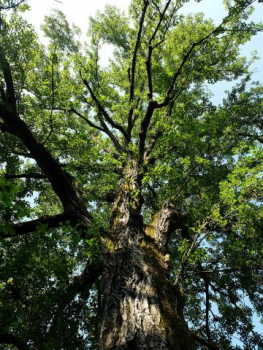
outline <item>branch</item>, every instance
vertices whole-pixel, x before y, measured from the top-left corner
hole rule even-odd
[[[229,273],[243,271],[259,270],[263,270],[263,267],[259,266],[258,267],[254,267],[240,268],[227,268],[223,269],[209,270],[203,270],[202,273],[207,274],[217,273],[221,272],[225,272]],[[194,272],[190,274],[197,274],[200,272]]]
[[[75,223],[75,224],[80,223],[83,228],[87,229],[90,223],[90,216],[87,211],[81,192],[78,188],[72,177],[65,171],[61,168],[60,164],[56,161],[45,147],[40,143],[36,139],[24,121],[19,116],[13,103],[15,103],[14,86],[10,67],[7,63],[3,53],[0,48],[0,65],[4,74],[9,97],[9,103],[7,107],[0,105],[0,116],[9,132],[19,138],[32,155],[45,175],[47,176],[52,186],[54,191],[60,199],[65,212],[71,216],[71,221]]]
[[[78,116],[86,122],[89,126],[105,133],[107,132],[102,128],[91,122],[88,118],[84,116],[76,110],[73,108],[72,108],[67,112],[72,112]]]
[[[130,81],[131,79],[130,88],[130,102],[133,102],[134,98],[135,82],[136,67],[137,61],[137,54],[140,46],[142,31],[146,13],[147,9],[149,5],[149,1],[148,0],[144,0],[144,5],[141,16],[139,24],[139,30],[137,36],[136,42],[133,54],[132,64],[131,71],[131,76]]]
[[[205,303],[206,307],[205,312],[205,319],[206,317],[205,324],[207,337],[210,342],[211,334],[209,323],[209,318],[210,302],[209,287],[209,283],[208,279],[204,278],[205,288],[205,292],[206,298]]]
[[[86,210],[86,206],[82,200],[82,196],[71,176],[67,172],[63,170],[59,164],[46,149],[42,144],[37,141],[23,120],[20,119],[17,114],[10,113],[0,105],[0,115],[7,126],[9,131],[20,139],[34,158],[43,172],[49,180],[55,192],[60,199],[64,208],[65,212],[70,213],[75,219],[76,223],[82,221],[88,223],[89,222],[88,218],[89,216]]]
[[[37,173],[26,173],[24,174],[6,174],[3,176],[7,179],[24,179],[22,178],[29,179],[46,179],[47,177],[46,175]]]
[[[262,145],[263,143],[263,137],[262,137],[259,135],[251,134],[242,132],[238,132],[238,135],[241,136],[246,137],[252,140],[255,140],[261,143]]]
[[[148,98],[151,100],[153,97],[153,89],[152,78],[151,65],[151,61],[153,50],[164,40],[161,40],[161,42],[157,44],[153,47],[152,44],[153,40],[154,40],[157,33],[164,18],[166,12],[171,2],[171,0],[170,0],[168,1],[167,1],[166,5],[162,13],[160,13],[158,6],[155,4],[159,12],[160,16],[159,21],[154,31],[154,32],[149,40],[148,45],[148,56],[146,62],[146,66],[148,85]]]
[[[151,61],[153,49],[153,48],[149,43],[148,50],[148,56],[146,62],[146,68],[148,84],[148,99],[151,100],[152,100],[153,96],[153,89],[152,78],[151,65]]]
[[[85,301],[89,298],[89,292],[92,286],[98,279],[101,275],[103,271],[103,266],[99,263],[94,263],[86,266],[82,274],[73,278],[72,282],[68,284],[63,293],[59,295],[58,306],[57,306],[55,315],[50,326],[49,331],[52,335],[52,331],[56,330],[57,326],[60,322],[60,318],[65,316],[63,314],[65,309],[75,298],[79,294],[81,298]]]
[[[3,332],[2,333],[0,329],[0,344],[10,344],[14,345],[17,349],[22,350],[30,350],[30,348],[27,344],[26,342],[25,342],[21,339],[17,337],[12,334]]]
[[[134,117],[134,105],[130,108],[128,118],[128,125],[127,132],[130,138],[131,138],[131,133],[136,121],[137,118],[138,120],[138,115],[135,115]],[[141,98],[140,95],[137,99],[136,106],[135,104],[135,109],[138,109]],[[141,92],[143,90],[142,88]]]
[[[139,163],[142,163],[145,149],[145,142],[147,134],[148,128],[150,124],[151,119],[155,109],[157,108],[158,104],[156,101],[150,100],[149,104],[144,117],[141,123],[141,127],[139,135],[138,145],[139,153]]]
[[[163,131],[161,130],[157,130],[156,134],[153,136],[148,147],[147,148],[144,154],[144,159],[147,160],[154,149],[157,141],[159,138],[160,137],[163,135]]]
[[[10,66],[2,50],[2,48],[0,48],[0,64],[2,72],[3,72],[4,78],[6,85],[6,94],[7,94],[6,98],[6,102],[8,103],[11,110],[16,113],[16,99],[14,86],[11,71]]]
[[[48,229],[53,228],[60,227],[61,223],[65,223],[66,221],[70,221],[70,217],[67,215],[63,213],[64,214],[60,214],[52,216],[44,216],[34,220],[13,225],[11,227],[14,232],[15,233],[4,233],[0,232],[0,237],[3,238],[10,238],[28,234],[35,231],[39,225],[46,225]]]
[[[82,79],[89,92],[91,96],[91,97],[96,104],[100,113],[101,113],[107,122],[114,128],[120,131],[126,139],[128,141],[129,141],[129,137],[127,133],[123,127],[117,123],[113,121],[111,117],[109,115],[106,110],[101,104],[100,102],[95,95],[87,80],[86,79]]]
[[[166,12],[171,2],[171,0],[168,0],[163,11],[160,15],[160,18],[158,23],[152,36],[149,41],[150,46],[153,40],[154,40],[157,33],[164,18]]]
[[[5,6],[1,5],[0,6],[0,11],[3,10],[7,10],[12,9],[18,6],[24,2],[26,1],[24,0],[19,1],[18,3]]]
[[[10,150],[10,151],[12,154],[27,158],[34,158],[30,153],[22,152],[14,150]]]
[[[162,208],[154,217],[152,225],[154,229],[155,240],[159,247],[160,251],[166,254],[167,250],[167,246],[172,232],[176,229],[181,229],[185,225],[186,217],[185,215],[180,213],[176,211],[173,205],[168,202],[164,202]]]
[[[182,71],[186,63],[189,59],[192,53],[196,47],[208,40],[211,36],[216,35],[225,31],[222,27],[224,25],[233,17],[229,14],[222,22],[219,26],[217,26],[214,30],[198,41],[193,43],[188,51],[185,55],[178,69],[173,76],[169,87],[168,88],[166,95],[163,102],[159,105],[160,107],[167,106],[170,100],[170,96],[172,92],[174,89],[176,82]]]
[[[198,342],[202,345],[203,345],[209,348],[209,349],[216,350],[220,350],[220,348],[206,340],[202,338],[201,338],[195,334],[192,334],[192,337]]]
[[[115,136],[110,130],[104,121],[101,115],[99,114],[98,116],[101,124],[106,133],[112,141],[115,146],[117,151],[121,154],[123,151],[123,149],[119,142]]]

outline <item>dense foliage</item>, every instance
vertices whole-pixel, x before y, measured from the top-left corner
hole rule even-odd
[[[262,126],[262,85],[251,80],[250,61],[240,55],[240,46],[249,41],[262,27],[249,21],[253,0],[224,1],[228,13],[218,27],[201,13],[185,16],[181,12],[185,1],[152,1],[132,0],[128,17],[111,5],[90,20],[87,44],[79,41],[79,29],[69,25],[63,13],[56,11],[46,18],[42,28],[48,41],[46,46],[41,44],[33,27],[23,19],[24,4],[1,14],[0,79],[0,161],[0,238],[0,339],[0,349],[97,349],[98,332],[103,285],[99,271],[92,284],[84,273],[91,264],[107,265],[107,251],[113,249],[109,234],[111,210],[124,165],[138,158],[141,179],[142,210],[145,225],[151,224],[154,216],[164,204],[175,209],[181,222],[175,226],[170,242],[171,279],[185,297],[185,317],[191,330],[200,341],[195,349],[263,349],[263,337],[253,327],[263,315],[263,237]],[[69,176],[81,195],[90,216],[90,229],[83,232],[72,218],[63,214],[65,206],[48,174],[15,128],[8,124],[5,114],[15,109],[33,134]],[[213,104],[210,89],[212,83],[239,79],[220,105]],[[107,66],[100,65],[100,50],[105,43],[115,50]],[[154,111],[144,134],[143,123],[149,103],[155,103]],[[132,197],[140,196],[135,189]]]

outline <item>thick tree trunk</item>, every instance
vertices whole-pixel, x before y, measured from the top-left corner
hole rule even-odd
[[[156,216],[152,226],[144,227],[142,218],[139,212],[140,208],[139,200],[136,196],[137,185],[131,173],[121,184],[112,215],[112,233],[115,239],[109,244],[111,253],[107,270],[104,276],[104,290],[101,320],[100,350],[113,349],[132,349],[185,350],[192,349],[192,339],[183,317],[182,308],[182,299],[179,292],[173,287],[169,280],[169,256],[167,252],[167,243],[169,238],[172,210],[164,209]]]

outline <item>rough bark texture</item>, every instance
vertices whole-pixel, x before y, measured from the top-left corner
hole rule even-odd
[[[101,319],[100,350],[111,349],[135,349],[182,350],[192,349],[192,339],[183,318],[182,309],[182,299],[179,292],[173,287],[168,278],[169,271],[169,256],[167,252],[167,243],[169,238],[171,217],[174,213],[166,207],[161,212],[157,214],[152,225],[145,228],[140,213],[140,199],[131,193],[136,193],[138,187],[135,172],[128,171],[119,189],[112,215],[112,233],[115,238],[112,243],[108,268],[104,276],[104,293]]]

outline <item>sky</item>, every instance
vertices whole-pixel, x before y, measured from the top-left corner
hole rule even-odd
[[[127,13],[130,0],[56,0],[27,0],[32,9],[23,16],[36,27],[40,34],[41,43],[45,41],[40,31],[40,27],[44,20],[44,16],[50,14],[53,9],[59,9],[65,14],[69,22],[73,23],[79,27],[84,35],[87,31],[88,27],[88,20],[90,16],[94,16],[97,11],[103,11],[106,4],[114,5]],[[192,0],[185,4],[182,12],[185,14],[200,12],[204,12],[206,18],[212,18],[218,25],[225,13],[225,12],[222,0],[203,0],[199,2]],[[255,72],[253,76],[253,80],[257,80],[263,82],[263,33],[259,33],[257,36],[253,37],[251,41],[242,47],[241,51],[242,55],[249,57],[252,51],[257,50],[260,59],[255,62],[252,67]],[[224,91],[229,90],[234,83],[219,82],[209,87],[214,94],[213,101],[215,103],[220,103],[225,94]],[[263,21],[263,3],[254,3],[255,10],[251,18],[253,21],[258,22]],[[109,45],[103,48],[100,54],[101,56],[101,64],[106,65],[108,58],[112,51]]]

